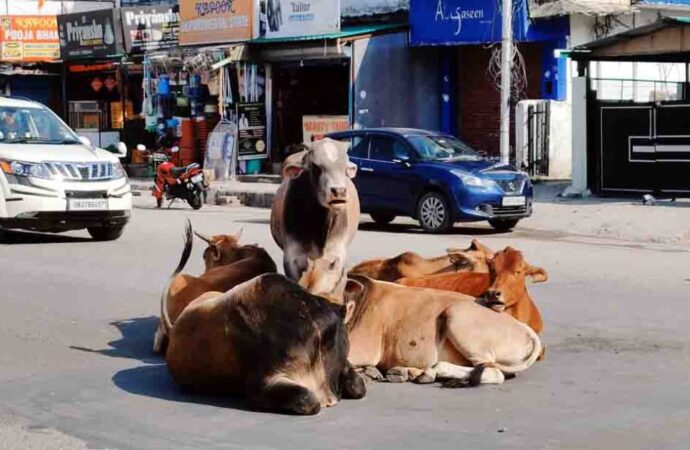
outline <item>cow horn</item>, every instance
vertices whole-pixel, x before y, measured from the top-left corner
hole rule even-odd
[[[196,231],[194,231],[194,234],[202,240],[210,244],[212,243],[212,239]]]
[[[243,232],[243,227],[241,227],[235,236],[236,240],[239,241],[242,236]]]

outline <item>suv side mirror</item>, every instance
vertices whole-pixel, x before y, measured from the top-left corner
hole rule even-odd
[[[78,136],[79,141],[84,145],[90,148],[92,147],[92,144],[89,138],[84,136]]]
[[[123,142],[119,142],[117,146],[118,152],[118,156],[119,158],[123,158],[127,157],[127,152],[128,150],[126,144]]]

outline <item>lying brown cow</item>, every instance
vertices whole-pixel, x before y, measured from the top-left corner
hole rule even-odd
[[[336,259],[339,270],[344,274],[348,248],[354,237],[359,223],[360,209],[358,195],[351,178],[355,177],[357,166],[349,162],[347,154],[348,145],[331,139],[326,139],[310,144],[309,150],[292,155],[287,160],[283,169],[284,179],[274,199],[271,215],[271,230],[273,238],[284,253],[284,273],[294,281],[300,280],[308,266],[308,258],[317,259],[327,255]],[[342,298],[345,282],[345,276],[336,276],[328,291],[336,298]]]
[[[363,380],[347,363],[348,341],[345,323],[347,312],[346,307],[309,294],[293,282],[280,275],[270,274],[255,278],[234,288],[225,294],[208,293],[190,304],[180,316],[172,329],[166,360],[173,378],[184,387],[197,391],[245,396],[253,407],[273,411],[309,415],[318,413],[321,408],[335,405],[341,397],[355,399],[362,398],[367,393]]]
[[[208,237],[198,232],[194,232],[195,235],[208,244],[208,247],[204,250],[203,257],[205,264],[205,272],[214,268],[235,262],[239,256],[236,250],[239,246],[239,241],[242,235],[242,228],[236,235],[219,235]]]
[[[365,276],[376,280],[393,282],[402,278],[415,278],[433,274],[465,271],[470,272],[488,272],[487,259],[493,257],[493,252],[477,240],[473,240],[469,248],[465,250],[449,249],[446,255],[433,258],[424,258],[415,253],[407,252],[390,259],[377,259],[364,262],[359,264],[350,270],[349,274]]]
[[[498,312],[505,312],[521,322],[531,327],[537,334],[541,334],[543,330],[543,323],[541,315],[526,287],[526,278],[530,277],[535,282],[543,282],[547,280],[546,270],[527,264],[521,253],[509,247],[502,251],[497,253],[489,263],[491,273],[453,273],[433,275],[417,278],[404,278],[397,281],[401,285],[436,289],[455,292],[478,298],[482,297],[486,305]]]
[[[354,315],[348,326],[350,341],[349,361],[356,367],[376,367],[386,372],[390,381],[412,381],[427,383],[439,380],[454,380],[474,386],[483,383],[501,384],[505,379],[504,374],[515,374],[531,367],[542,352],[541,340],[532,329],[505,313],[498,313],[476,303],[474,298],[460,294],[430,289],[408,287],[356,276],[348,282],[345,296],[346,302],[355,302]]]
[[[180,263],[173,273],[161,296],[161,321],[154,337],[153,352],[158,353],[164,353],[167,342],[167,337],[175,321],[187,306],[191,302],[206,292],[215,291],[225,292],[237,285],[262,274],[276,272],[276,266],[274,262],[265,250],[257,246],[237,246],[237,237],[227,236],[216,236],[210,239],[211,243],[204,253],[206,267],[212,267],[199,277],[184,274],[180,274],[186,264],[192,249],[192,236],[191,225],[188,221],[186,232],[186,238],[185,245]]]

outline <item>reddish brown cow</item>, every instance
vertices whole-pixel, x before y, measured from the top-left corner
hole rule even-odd
[[[421,287],[456,292],[478,298],[483,298],[482,303],[498,312],[505,312],[531,327],[536,333],[541,334],[543,327],[541,315],[529,294],[526,287],[526,277],[531,277],[534,282],[543,282],[547,280],[547,275],[544,269],[533,267],[525,262],[520,252],[509,247],[503,251],[497,253],[489,263],[490,273],[452,273],[433,275],[417,278],[404,278],[397,281],[398,284],[414,287]]]

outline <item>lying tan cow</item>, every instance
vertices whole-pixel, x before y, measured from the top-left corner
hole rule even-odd
[[[280,275],[270,274],[260,276],[237,286],[225,294],[208,293],[191,303],[180,316],[171,331],[166,360],[172,376],[181,386],[195,391],[245,396],[253,407],[273,411],[307,415],[316,414],[321,408],[335,405],[341,397],[356,399],[364,397],[366,390],[363,380],[347,363],[348,341],[346,328],[347,308],[307,293],[295,283]]]
[[[439,257],[431,258],[424,258],[415,253],[407,252],[390,259],[377,259],[364,262],[359,264],[350,270],[349,274],[365,276],[376,280],[392,282],[402,278],[415,278],[433,274],[465,271],[470,272],[488,272],[487,260],[493,256],[493,252],[477,240],[473,240],[469,248],[465,250],[455,249],[448,249],[447,254]]]
[[[417,278],[403,278],[396,282],[406,286],[429,288],[455,292],[478,298],[482,297],[486,305],[498,312],[505,312],[519,321],[524,323],[531,327],[537,334],[541,334],[543,330],[543,323],[541,315],[533,300],[527,291],[526,278],[530,277],[535,282],[543,282],[547,280],[546,270],[527,264],[521,252],[508,247],[503,251],[497,253],[489,263],[491,273],[452,273],[433,275]]]
[[[542,352],[541,340],[532,329],[505,313],[498,313],[476,303],[474,298],[460,294],[430,289],[409,287],[356,276],[347,283],[345,301],[355,303],[353,318],[348,325],[350,341],[349,361],[356,367],[376,367],[385,372],[390,381],[412,381],[427,383],[439,380],[454,380],[473,386],[483,383],[502,384],[506,376],[521,372],[532,366]]]
[[[236,236],[216,236],[206,242],[210,243],[204,254],[206,265],[209,269],[198,277],[181,273],[191,253],[192,247],[192,238],[191,223],[187,223],[185,246],[180,263],[173,273],[161,296],[161,321],[154,337],[153,352],[158,353],[164,353],[167,342],[167,337],[175,321],[187,306],[191,302],[206,292],[215,291],[225,292],[237,285],[264,273],[273,273],[277,272],[275,263],[264,249],[254,245],[238,246]]]

